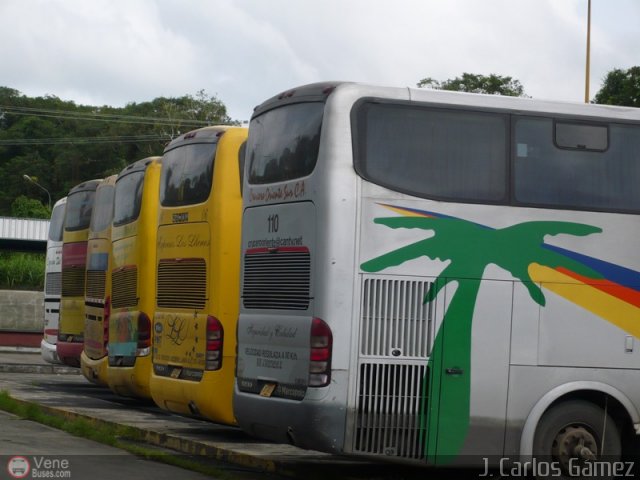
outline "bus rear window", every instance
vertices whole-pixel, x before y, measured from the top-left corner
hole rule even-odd
[[[66,206],[65,223],[64,230],[71,231],[75,231],[85,229],[89,227],[94,199],[95,194],[95,190],[82,191],[69,195]]]
[[[214,160],[217,144],[208,143],[204,144],[188,144],[166,152],[163,157],[160,184],[160,201],[163,206],[179,206],[190,205],[204,202],[209,196],[212,187]]]
[[[119,178],[116,183],[115,201],[114,208],[114,217],[113,222],[116,227],[136,220],[140,214],[144,176],[145,170],[139,170]]]
[[[99,232],[104,230],[108,227],[112,220],[114,204],[114,194],[115,190],[112,185],[106,185],[97,189],[94,208],[91,220],[90,230],[94,232]]]
[[[248,181],[252,184],[265,184],[291,180],[309,175],[313,170],[317,161],[321,128],[324,108],[324,103],[316,102],[292,104],[271,110],[255,118],[251,121],[246,153],[249,164],[248,175]]]
[[[66,203],[63,203],[56,206],[53,211],[51,216],[49,229],[49,233],[48,238],[52,241],[63,241],[63,226],[65,210]]]

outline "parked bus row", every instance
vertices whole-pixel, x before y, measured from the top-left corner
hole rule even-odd
[[[257,437],[323,451],[441,465],[493,465],[537,459],[569,477],[594,460],[612,469],[637,450],[640,416],[640,261],[635,240],[640,234],[640,113],[638,109],[343,83],[310,84],[277,95],[256,107],[247,129],[210,127],[185,134],[169,144],[161,158],[142,159],[108,180],[82,183],[67,195],[62,248],[62,295],[57,354],[64,363],[81,365],[85,376],[123,395],[149,397],[166,410],[235,425]],[[75,195],[88,200],[96,190],[93,214],[76,206]],[[82,326],[74,309],[85,308]],[[86,264],[86,288],[77,287],[81,282]]]

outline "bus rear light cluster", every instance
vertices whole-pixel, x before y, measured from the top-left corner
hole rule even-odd
[[[309,387],[322,387],[326,386],[330,383],[331,371],[332,344],[333,342],[331,329],[324,321],[318,318],[313,318],[312,322],[310,340]]]
[[[147,314],[141,312],[138,317],[138,336],[136,356],[144,356],[149,355],[150,351],[151,343],[151,322]]]
[[[209,315],[207,318],[206,339],[205,370],[217,370],[221,368],[222,360],[223,338],[223,329],[222,325],[218,319]]]

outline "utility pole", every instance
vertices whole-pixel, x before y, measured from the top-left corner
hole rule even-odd
[[[585,86],[585,103],[589,103],[589,94],[590,72],[590,41],[591,19],[591,0],[588,0],[588,5],[587,28],[587,36],[586,59],[586,63]]]

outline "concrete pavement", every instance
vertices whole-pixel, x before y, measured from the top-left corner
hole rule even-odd
[[[409,467],[363,459],[339,456],[308,450],[303,450],[293,446],[268,443],[251,438],[237,428],[215,424],[207,421],[170,414],[149,403],[116,396],[108,390],[89,383],[84,377],[73,372],[66,374],[48,372],[39,355],[34,353],[0,352],[0,364],[5,366],[0,371],[0,390],[7,390],[14,399],[27,404],[38,404],[44,410],[52,414],[69,418],[86,418],[98,423],[125,425],[136,429],[148,444],[191,455],[204,455],[224,463],[251,469],[256,472],[268,472],[289,477],[311,479],[359,479],[370,478],[398,480],[424,478],[428,471],[422,468]],[[460,478],[460,472],[438,472],[431,470],[434,475]],[[27,372],[29,366],[34,368],[34,372]],[[39,373],[39,368],[44,368],[43,373]]]
[[[173,466],[143,459],[122,450],[85,439],[73,436],[69,434],[31,421],[23,420],[13,415],[0,411],[0,466],[5,467],[0,470],[0,479],[9,478],[15,475],[19,476],[26,473],[27,478],[90,478],[94,480],[112,480],[116,478],[138,479],[149,478],[156,480],[205,480],[212,477]]]
[[[60,364],[51,364],[44,361],[41,356],[39,348],[23,347],[14,347],[0,346],[0,372],[15,373],[31,373],[54,374],[64,374],[81,375],[80,369],[70,367]]]

